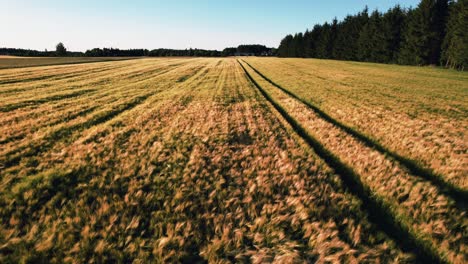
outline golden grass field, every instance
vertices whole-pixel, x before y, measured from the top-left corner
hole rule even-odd
[[[155,58],[0,70],[0,263],[178,263],[244,263],[468,263],[468,222],[466,214],[467,171],[468,77],[467,73],[438,69],[305,59],[246,58]]]
[[[92,62],[109,61],[133,59],[135,59],[130,57],[24,57],[14,56],[0,55],[0,69],[15,68],[29,67],[40,66],[54,65],[69,64],[75,64]]]

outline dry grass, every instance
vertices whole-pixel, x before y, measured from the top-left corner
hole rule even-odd
[[[319,141],[327,149],[348,166],[353,168],[359,176],[364,186],[369,188],[373,197],[387,205],[395,218],[404,226],[410,228],[410,232],[423,244],[427,244],[441,256],[454,263],[462,263],[466,261],[465,255],[466,251],[465,244],[467,223],[465,208],[458,208],[453,200],[443,194],[430,182],[422,180],[416,176],[410,174],[407,169],[385,155],[367,146],[341,129],[323,119],[305,105],[274,86],[248,67],[249,73],[263,89],[295,119],[311,135]]]
[[[73,263],[96,262],[189,262],[206,261],[214,263],[244,262],[307,263],[414,263],[418,256],[406,251],[384,232],[379,222],[370,220],[365,204],[351,192],[341,179],[304,141],[247,79],[243,70],[235,59],[154,59],[0,70],[0,159],[0,263],[32,262]],[[466,251],[454,227],[464,223],[454,205],[425,182],[415,183],[408,174],[395,164],[317,119],[315,115],[290,98],[274,94],[309,130],[328,130],[331,136],[319,138],[327,147],[344,155],[352,150],[356,157],[349,160],[362,175],[365,166],[374,173],[384,168],[392,172],[384,182],[369,178],[365,181],[384,201],[395,202],[395,193],[379,189],[387,186],[404,195],[409,190],[400,181],[415,184],[415,195],[425,195],[427,200],[416,202],[413,209],[407,201],[415,201],[412,196],[394,211],[402,215],[415,214],[414,227],[451,255]]]
[[[85,63],[107,61],[112,61],[123,60],[136,59],[133,57],[26,57],[10,56],[0,55],[0,69],[16,68],[29,67],[40,66],[53,65],[72,64]]]
[[[468,77],[466,73],[439,69],[411,67],[307,59],[272,59],[250,58],[246,61],[275,82],[320,108],[334,118],[376,140],[389,149],[413,160],[443,176],[446,181],[468,191],[467,169],[468,163],[467,143],[468,139],[466,132],[468,107]]]

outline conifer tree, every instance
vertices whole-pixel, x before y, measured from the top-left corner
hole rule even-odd
[[[397,6],[389,10],[385,13],[383,18],[384,20],[384,28],[382,29],[387,37],[386,49],[387,49],[389,53],[389,57],[387,63],[397,63],[402,41],[402,36],[406,18],[406,13],[398,4]]]
[[[294,50],[294,56],[292,57],[305,57],[305,49],[304,42],[303,33],[299,33],[294,36],[293,44]]]
[[[403,46],[400,55],[400,62],[404,64],[418,65],[437,64],[439,61],[442,41],[445,35],[445,29],[448,10],[448,0],[422,0],[416,9],[409,14],[407,26],[404,35]]]
[[[327,47],[327,57],[332,59],[336,59],[337,57],[336,42],[338,35],[338,22],[337,18],[334,18],[330,30],[329,41]]]
[[[363,28],[368,22],[368,11],[367,6],[363,11],[354,16],[348,15],[339,25],[338,35],[336,41],[335,45],[336,58],[344,60],[359,60],[358,54],[359,48],[358,44],[360,32],[361,32]]]
[[[320,34],[316,41],[316,57],[318,58],[325,59],[330,58],[329,55],[329,46],[330,40],[331,28],[330,24],[326,23],[321,27],[320,32]]]
[[[367,24],[363,28],[360,34],[358,42],[358,55],[359,59],[363,61],[374,62],[384,62],[388,61],[389,56],[386,47],[386,36],[382,29],[383,29],[383,23],[382,16],[376,9],[371,15]]]
[[[282,40],[277,54],[282,57],[298,57],[365,61],[372,62],[408,64],[412,65],[445,64],[449,67],[456,68],[463,68],[467,65],[468,49],[467,39],[468,17],[468,0],[422,0],[416,9],[403,9],[398,5],[383,14],[376,10],[369,16],[367,7],[361,12],[355,15],[348,15],[344,20],[339,21],[335,18],[332,23],[316,24],[312,30],[287,36]]]
[[[468,24],[468,0],[458,0],[460,1],[450,3],[450,17],[448,23],[446,36],[443,45],[442,57],[441,62],[447,67],[464,70],[468,65],[468,30],[467,32]]]
[[[322,31],[322,26],[318,24],[316,24],[310,33],[305,41],[306,45],[307,45],[306,56],[312,58],[319,58],[318,51],[318,44],[320,37],[321,39]]]
[[[290,53],[289,55],[290,47],[292,43],[293,36],[291,35],[287,35],[281,42],[279,47],[278,48],[278,56],[283,57],[290,57],[291,55]]]

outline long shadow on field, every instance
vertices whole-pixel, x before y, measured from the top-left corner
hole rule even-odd
[[[411,227],[397,219],[391,211],[390,206],[385,202],[374,197],[368,187],[363,184],[358,174],[351,168],[342,162],[339,158],[329,151],[317,140],[312,136],[258,84],[248,72],[245,68],[243,64],[239,62],[247,77],[259,91],[271,104],[291,126],[294,130],[330,167],[334,168],[335,172],[339,175],[350,191],[362,200],[363,210],[368,212],[370,220],[390,237],[394,239],[404,250],[415,252],[418,258],[421,263],[446,263],[437,253],[437,251],[431,244],[424,240],[420,239],[417,235],[412,232]]]
[[[440,192],[445,194],[455,200],[459,208],[466,209],[466,201],[468,201],[468,190],[463,189],[445,180],[443,176],[436,173],[431,169],[420,166],[417,161],[411,159],[400,155],[397,153],[388,149],[375,140],[348,126],[335,119],[316,106],[298,96],[285,88],[274,82],[249,64],[243,60],[241,61],[246,64],[254,71],[271,84],[295,99],[301,102],[320,116],[320,117],[346,132],[359,140],[369,147],[373,148],[397,161],[409,170],[413,174],[429,181],[440,190]]]

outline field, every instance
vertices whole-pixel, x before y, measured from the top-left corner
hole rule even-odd
[[[42,57],[26,57],[8,56],[4,56],[0,55],[0,69],[15,68],[29,67],[38,66],[57,65],[66,64],[73,64],[93,62],[108,61],[122,60],[133,59],[130,57]]]
[[[337,263],[468,263],[467,178],[468,77],[467,73],[438,69],[317,60],[244,57],[237,58],[159,58],[0,70],[0,262],[7,263],[170,262]]]

